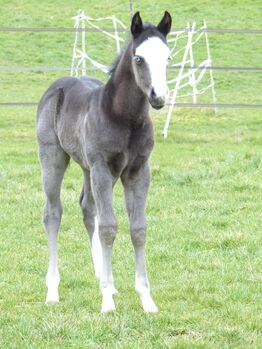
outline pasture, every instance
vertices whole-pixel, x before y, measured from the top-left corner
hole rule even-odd
[[[115,283],[119,293],[115,298],[117,310],[114,314],[100,315],[101,298],[93,269],[88,241],[78,201],[82,184],[82,174],[78,166],[72,162],[65,176],[62,192],[64,211],[59,239],[59,257],[61,277],[59,306],[44,306],[46,288],[44,280],[47,266],[47,239],[41,223],[44,199],[41,188],[41,177],[35,135],[35,108],[0,107],[0,235],[1,239],[0,268],[0,348],[183,348],[261,348],[261,228],[262,224],[261,205],[262,150],[261,131],[261,110],[222,109],[216,118],[212,110],[200,109],[178,109],[173,115],[168,138],[163,140],[161,134],[167,110],[152,111],[155,130],[155,146],[151,160],[152,181],[147,206],[148,233],[147,244],[147,262],[153,297],[160,309],[157,315],[144,315],[134,288],[134,257],[130,239],[122,187],[118,184],[115,189],[114,205],[119,224],[119,232],[114,246],[113,263]],[[261,1],[220,0],[215,3],[208,1],[160,1],[153,6],[149,0],[143,0],[142,5],[134,0],[135,10],[141,10],[142,16],[156,22],[166,8],[172,13],[175,27],[183,27],[187,21],[206,19],[210,28],[238,28],[261,29]],[[1,27],[72,27],[71,18],[82,7],[94,17],[115,14],[127,24],[129,19],[129,4],[118,1],[98,3],[94,0],[87,2],[46,1],[41,3],[32,0],[14,1],[0,0],[1,13],[0,18]],[[0,66],[70,66],[74,34],[64,33],[1,33]],[[261,36],[238,34],[212,34],[210,40],[213,65],[261,66]],[[0,82],[1,102],[35,102],[53,80],[63,75],[63,72],[1,72]],[[261,103],[262,74],[251,72],[214,72],[219,103]],[[100,42],[93,48],[106,57],[107,53]]]

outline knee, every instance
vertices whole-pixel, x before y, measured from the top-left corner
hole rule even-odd
[[[102,243],[104,243],[109,246],[113,245],[113,243],[116,237],[117,231],[117,225],[109,225],[107,226],[103,225],[99,225],[99,236]]]
[[[146,230],[145,228],[141,228],[143,229],[133,230],[131,232],[131,236],[132,242],[134,246],[144,246],[146,241]]]
[[[94,228],[94,221],[96,213],[96,212],[93,206],[87,202],[86,198],[80,198],[80,206],[82,211],[83,217],[83,221],[87,227],[87,229],[93,232]]]
[[[96,211],[93,200],[91,197],[84,193],[84,190],[82,190],[79,200],[79,203],[82,210],[83,216],[89,218],[93,218],[95,215],[95,211]]]
[[[43,212],[43,222],[45,226],[47,226],[54,221],[60,221],[61,219],[62,213],[63,211],[61,203],[53,204],[48,201],[45,206]]]
[[[85,203],[81,203],[81,207],[83,216],[83,220],[86,221],[94,220],[95,215],[95,211],[90,209],[90,207],[88,207]]]

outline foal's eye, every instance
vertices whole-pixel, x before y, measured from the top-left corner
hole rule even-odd
[[[143,62],[143,58],[140,56],[135,55],[133,58],[133,59],[136,63],[137,64],[139,65],[140,64]]]

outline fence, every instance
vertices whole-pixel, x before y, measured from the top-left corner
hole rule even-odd
[[[57,33],[61,32],[68,33],[74,33],[77,31],[96,32],[99,30],[95,28],[36,28],[24,28],[4,27],[0,27],[0,32],[48,32]],[[209,103],[175,103],[176,107],[208,108],[212,107],[223,108],[245,108],[262,109],[262,104],[250,104],[228,103],[219,103],[215,104]],[[193,30],[198,30],[199,32],[216,33],[220,35],[230,33],[237,34],[258,35],[258,36],[262,34],[262,29],[224,29],[196,28]],[[206,66],[198,69],[216,70],[219,71],[230,71],[253,72],[257,73],[262,71],[262,67],[234,66]],[[71,67],[0,67],[0,71],[70,71]],[[29,107],[35,106],[39,103],[33,102],[0,102],[0,106],[9,106],[18,107],[16,106]],[[186,32],[192,30],[189,28],[172,28],[172,30],[177,32],[181,31]],[[102,28],[104,31],[113,32],[114,28]],[[180,69],[182,66],[170,66],[169,69]],[[86,67],[85,70],[96,70],[96,67]],[[186,66],[183,69],[193,69],[198,67]],[[126,32],[125,28],[120,30]],[[82,68],[78,69],[82,71]]]

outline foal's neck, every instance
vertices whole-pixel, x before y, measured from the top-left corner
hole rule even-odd
[[[131,46],[130,43],[122,54],[116,67],[105,87],[104,94],[106,111],[110,111],[112,117],[123,123],[128,122],[138,126],[143,123],[148,114],[149,108],[149,103],[147,98],[138,86],[137,86],[132,68],[132,57]]]

